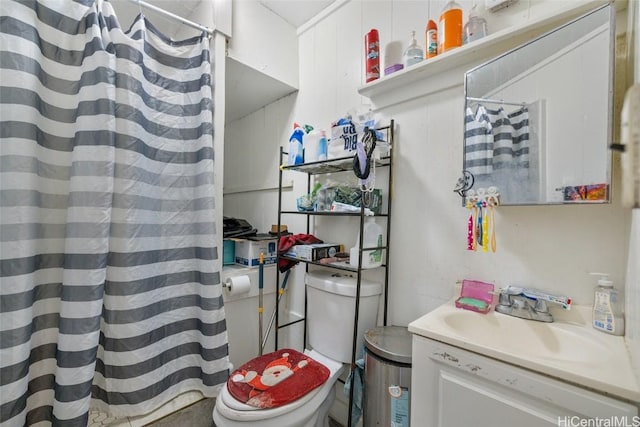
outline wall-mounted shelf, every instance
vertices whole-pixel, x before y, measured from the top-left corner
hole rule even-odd
[[[379,79],[360,87],[358,91],[361,95],[370,98],[377,109],[386,107],[410,100],[462,84],[460,74],[483,62],[500,55],[577,17],[609,1],[598,0],[578,4],[542,17],[532,20],[498,31],[483,38],[424,61],[405,69]]]

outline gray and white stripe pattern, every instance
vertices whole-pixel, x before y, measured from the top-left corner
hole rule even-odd
[[[86,426],[90,405],[122,417],[148,413],[184,391],[196,390],[213,397],[228,375],[228,347],[214,219],[212,93],[210,54],[206,36],[179,42],[169,41],[140,16],[126,33],[120,27],[110,4],[102,0],[1,0],[0,9],[0,424],[8,426],[37,425]]]
[[[497,110],[486,109],[492,126],[493,132],[493,167],[495,170],[512,168],[525,169],[529,167],[529,129],[528,110],[525,106],[508,114],[502,107]]]
[[[470,107],[466,109],[465,120],[465,140],[464,149],[465,169],[476,177],[491,174],[493,170],[493,149],[494,143],[491,123],[484,106],[479,105],[475,114]]]

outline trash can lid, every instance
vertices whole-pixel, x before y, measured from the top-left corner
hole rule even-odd
[[[411,352],[412,350],[412,339],[411,335],[408,331],[407,327],[393,326],[386,326],[367,330],[364,337],[367,350],[381,358],[400,363],[411,364],[412,360]]]

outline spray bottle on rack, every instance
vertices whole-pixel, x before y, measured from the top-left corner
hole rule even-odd
[[[289,140],[288,155],[288,165],[295,165],[302,164],[304,159],[303,154],[303,145],[304,131],[298,123],[294,123],[294,130]]]
[[[614,335],[624,335],[624,328],[623,303],[617,290],[613,288],[613,283],[609,278],[608,273],[589,273],[593,275],[601,276],[595,289],[594,295],[593,316],[593,327],[598,330]]]

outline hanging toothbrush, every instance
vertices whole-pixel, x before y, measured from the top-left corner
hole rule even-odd
[[[476,250],[477,242],[477,209],[475,201],[470,201],[471,217],[471,238],[470,236],[471,244],[471,250]]]
[[[489,241],[488,237],[489,233],[489,216],[485,211],[485,215],[483,216],[482,229],[482,251],[484,252],[488,252],[489,245]],[[482,202],[482,208],[486,208],[487,204],[486,202]]]
[[[467,226],[468,226],[468,230],[467,239],[468,244],[467,249],[470,250],[474,250],[474,221],[473,206],[469,201],[467,204],[467,208],[469,209],[470,213]]]
[[[483,242],[483,222],[482,201],[481,203],[480,201],[476,203],[478,215],[477,213],[477,225],[476,232],[475,236],[476,236],[477,245],[478,245],[482,246]]]
[[[497,248],[496,240],[495,219],[495,209],[499,204],[499,197],[500,195],[496,187],[492,186],[487,189],[487,196],[486,201],[489,208],[489,219],[491,230],[491,249],[494,254]]]
[[[494,208],[494,204],[492,203],[489,208],[490,210],[491,235],[491,249],[494,254],[496,251],[496,242],[495,227]]]

